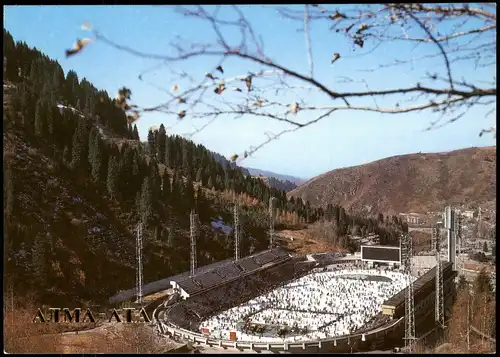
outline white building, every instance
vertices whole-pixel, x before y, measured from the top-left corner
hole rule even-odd
[[[461,215],[467,218],[473,218],[474,216],[474,210],[462,210],[460,211],[459,211]]]
[[[400,213],[400,217],[401,215],[405,221],[410,224],[420,224],[421,220],[420,219],[420,215],[416,213]]]

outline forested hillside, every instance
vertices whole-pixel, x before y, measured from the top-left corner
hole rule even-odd
[[[240,228],[243,237],[241,251],[246,254],[267,248],[267,206],[270,197],[276,197],[278,227],[291,228],[323,219],[325,213],[298,198],[287,199],[285,192],[271,187],[261,180],[217,157],[207,149],[179,136],[166,135],[164,126],[149,131],[146,145],[141,145],[137,127],[129,124],[125,113],[105,91],[98,90],[85,78],[80,80],[75,72],[69,71],[66,75],[59,64],[25,43],[15,42],[10,34],[4,30],[4,232],[5,275],[7,286],[19,296],[32,296],[35,300],[50,303],[103,302],[117,291],[135,286],[135,227],[139,221],[144,222],[144,273],[145,283],[185,271],[189,268],[189,213],[193,210],[199,215],[198,264],[203,265],[229,257],[234,253],[232,232],[217,230],[215,222],[231,225],[234,201],[240,205]],[[337,222],[338,234],[345,235],[354,230],[365,233],[376,231],[390,239],[394,234],[388,231],[401,228],[401,222],[382,228],[374,220],[351,217],[340,207],[330,207],[326,218]]]

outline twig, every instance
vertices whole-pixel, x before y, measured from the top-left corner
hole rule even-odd
[[[310,39],[309,18],[309,5],[305,3],[304,8],[304,32],[305,36],[306,48],[308,56],[309,70],[309,75],[312,79],[314,76],[314,67],[312,51]]]

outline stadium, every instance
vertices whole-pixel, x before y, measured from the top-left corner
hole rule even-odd
[[[405,289],[410,279],[400,271],[401,249],[394,247],[362,247],[360,255],[345,255],[337,252],[309,255],[305,257],[292,257],[284,248],[274,248],[237,260],[227,260],[198,270],[195,275],[183,274],[169,281],[174,293],[154,311],[160,333],[175,339],[186,340],[196,344],[243,349],[300,352],[341,352],[366,351],[403,345]],[[434,317],[435,267],[419,277],[412,277],[415,297],[415,326],[423,326]],[[455,273],[450,262],[445,262],[443,266],[444,295],[447,303],[452,299]]]

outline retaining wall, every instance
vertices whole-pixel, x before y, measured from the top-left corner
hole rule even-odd
[[[365,333],[349,335],[336,338],[329,338],[315,341],[295,342],[281,342],[283,343],[271,342],[233,341],[229,340],[209,338],[198,333],[170,325],[161,321],[157,321],[160,327],[160,333],[175,338],[181,338],[196,344],[202,344],[215,347],[255,350],[288,351],[321,352],[336,352],[349,351],[352,349],[359,350],[364,345],[384,342],[388,335],[392,334],[396,330],[404,325],[404,317],[386,324]]]

